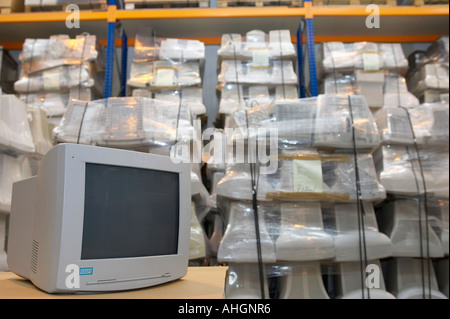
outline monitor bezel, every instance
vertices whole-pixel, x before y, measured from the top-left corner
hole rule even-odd
[[[66,144],[64,158],[64,191],[60,192],[59,196],[64,196],[61,220],[59,251],[57,270],[56,291],[72,292],[73,287],[68,289],[66,282],[68,275],[65,268],[69,265],[75,265],[82,269],[89,269],[84,274],[79,276],[80,288],[74,288],[78,291],[98,291],[131,289],[149,286],[180,278],[186,274],[189,253],[190,197],[190,180],[190,169],[187,163],[174,163],[167,157],[157,155],[107,148]],[[176,254],[154,256],[81,260],[85,196],[85,181],[86,163],[120,166],[165,171],[179,174],[179,201],[178,250]]]

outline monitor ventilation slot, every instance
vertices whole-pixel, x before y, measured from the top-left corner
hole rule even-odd
[[[36,273],[37,269],[38,255],[39,247],[39,243],[34,240],[33,239],[32,247],[31,264],[31,271],[34,273]]]

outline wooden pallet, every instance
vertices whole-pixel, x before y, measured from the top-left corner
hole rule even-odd
[[[313,4],[314,6],[335,5],[345,5],[360,6],[364,5],[365,6],[370,4],[383,5],[393,6],[397,6],[397,0],[313,0]]]
[[[124,0],[126,10],[132,10],[142,8],[175,8],[196,7],[209,7],[209,0]]]
[[[61,11],[65,11],[67,6],[71,4],[76,4],[80,10],[92,10],[107,11],[107,0],[103,0],[90,3],[83,2],[77,3],[76,0],[71,1],[67,1],[67,3],[57,4],[45,4],[47,3],[35,4],[25,5],[25,12],[40,12]]]
[[[218,8],[228,7],[247,6],[261,7],[266,6],[281,6],[298,7],[302,6],[303,0],[217,0],[217,4]]]
[[[0,13],[3,14],[7,14],[15,12],[23,12],[24,8],[24,0],[0,0]]]

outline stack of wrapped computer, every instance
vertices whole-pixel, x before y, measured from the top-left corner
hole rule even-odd
[[[218,78],[218,91],[220,95],[220,100],[218,113],[222,128],[229,115],[237,111],[248,109],[274,100],[279,101],[294,99],[298,99],[298,79],[294,67],[296,59],[296,51],[292,43],[289,30],[272,30],[268,34],[258,30],[248,31],[244,37],[240,34],[223,34],[218,54],[219,71]]]
[[[103,61],[100,47],[94,35],[83,34],[77,36],[73,39],[66,35],[58,35],[52,36],[47,39],[26,39],[19,57],[22,67],[20,77],[13,85],[20,98],[28,107],[37,108],[44,110],[49,120],[50,130],[58,124],[70,100],[74,99],[86,101],[102,96],[104,78]]]
[[[221,45],[218,51],[218,85],[217,90],[219,101],[219,107],[215,124],[217,129],[209,134],[205,134],[206,138],[211,137],[212,142],[206,145],[207,179],[210,186],[211,202],[211,209],[209,217],[213,226],[210,233],[211,238],[209,255],[212,259],[217,259],[217,248],[223,234],[223,218],[217,207],[216,194],[216,185],[223,176],[225,169],[225,154],[218,155],[219,150],[219,141],[229,127],[229,122],[235,112],[249,109],[273,101],[293,100],[298,98],[298,80],[294,68],[296,57],[296,51],[291,39],[290,30],[271,30],[268,34],[259,30],[251,30],[244,35],[232,33],[222,35]]]
[[[227,228],[218,248],[218,261],[230,265],[226,281],[225,298],[368,298],[394,298],[386,291],[379,260],[392,255],[392,245],[390,239],[379,231],[373,206],[385,200],[386,191],[378,180],[371,152],[380,145],[379,133],[372,114],[364,97],[359,95],[341,95],[327,94],[312,98],[275,101],[233,113],[228,121],[230,130],[224,143],[231,148],[224,156],[226,160],[224,176],[215,187],[217,205],[224,216]],[[376,267],[379,271],[378,285],[369,291],[364,279],[367,267]]]
[[[10,212],[12,188],[13,183],[32,174],[27,156],[34,153],[36,149],[33,140],[32,131],[29,124],[26,105],[13,95],[0,95],[0,270],[7,270],[6,257],[6,246],[5,242],[7,219]]]
[[[387,199],[379,209],[377,216],[381,230],[389,236],[393,245],[393,258],[386,262],[386,282],[389,290],[398,298],[448,298],[449,211],[449,131],[449,101],[428,102],[417,105],[408,104],[406,100],[398,100],[398,107],[387,106],[379,110],[375,115],[382,144],[374,154],[375,162],[380,182],[385,188],[388,195]],[[425,83],[434,83],[438,86],[448,86],[448,76],[442,81],[429,74],[418,81],[416,87],[408,86],[417,92],[422,91],[418,96],[423,101],[442,91],[432,91]],[[429,65],[434,69],[433,62],[422,66],[421,71],[413,70],[413,78],[418,79],[427,72],[425,67]],[[442,43],[441,39],[431,46],[431,48],[439,47]],[[448,61],[448,39],[447,42],[447,57],[439,57]]]
[[[418,100],[406,89],[406,82],[404,77],[408,70],[408,63],[400,43],[380,43],[360,42],[354,43],[329,42],[320,44],[317,56],[318,76],[322,92],[326,94],[359,94],[365,97],[372,112],[384,106],[398,106],[398,100],[410,105],[419,105]]]
[[[205,56],[205,48],[204,43],[196,40],[191,40],[167,38],[160,38],[155,36],[151,29],[147,28],[141,28],[136,35],[133,58],[130,71],[130,75],[127,84],[131,91],[132,97],[148,97],[169,102],[173,104],[188,105],[194,119],[201,118],[204,122],[206,115],[206,109],[203,103],[202,82],[202,78]]]

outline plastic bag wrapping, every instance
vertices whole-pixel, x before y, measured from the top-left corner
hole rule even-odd
[[[449,145],[449,107],[448,103],[426,103],[417,107],[406,110],[402,108],[388,107],[381,109],[374,115],[380,134],[381,139],[383,144],[390,144],[411,145],[415,143],[419,145]]]
[[[363,96],[354,95],[350,96],[328,95],[320,95],[316,98],[309,98],[262,105],[245,111],[236,112],[232,115],[233,121],[231,126],[237,128],[233,132],[234,139],[245,138],[257,138],[258,140],[273,139],[272,134],[267,138],[267,132],[276,131],[279,146],[288,147],[308,146],[328,148],[347,148],[372,149],[379,145],[379,134],[371,112]],[[352,126],[352,116],[354,125],[354,140]],[[262,134],[260,129],[265,130]]]
[[[221,86],[221,97],[219,107],[219,113],[224,114],[231,114],[235,112],[247,109],[259,105],[268,103],[273,101],[278,102],[290,100],[296,100],[299,98],[298,93],[297,86],[289,85],[280,85],[275,87],[271,87],[262,85],[247,85],[230,83],[226,83]]]
[[[224,298],[229,299],[261,299],[263,296],[267,299],[330,299],[322,278],[321,266],[319,262],[284,262],[275,264],[263,264],[263,281],[262,288],[257,264],[253,263],[229,263],[225,284]]]
[[[18,58],[22,62],[31,62],[51,60],[64,60],[69,63],[72,58],[74,63],[76,60],[93,61],[97,59],[98,55],[96,39],[96,35],[86,35],[77,35],[73,40],[67,35],[57,35],[51,36],[47,39],[25,39],[22,51]]]
[[[405,56],[400,43],[382,43],[360,42],[352,43],[332,42],[328,42],[320,45],[317,59],[318,65],[319,79],[325,74],[337,71],[343,73],[350,73],[357,69],[364,70],[384,70],[396,72],[404,76],[408,68],[408,61]]]
[[[130,75],[127,83],[129,86],[141,88],[153,88],[157,89],[166,88],[178,88],[201,85],[201,77],[199,63],[197,62],[184,62],[162,61],[154,61],[152,62],[134,62],[131,64]]]
[[[257,166],[258,182],[257,194],[259,200],[308,200],[353,201],[357,199],[357,192],[354,154],[328,154],[313,152],[285,152],[278,155],[278,161],[272,161],[266,170],[269,174],[259,173],[263,167]],[[233,199],[252,200],[250,165],[248,162],[243,164],[228,162],[224,178],[217,184],[217,195]],[[375,202],[383,200],[386,195],[385,189],[378,181],[372,156],[366,153],[357,154],[359,181],[361,193],[360,199]]]
[[[335,256],[333,237],[324,231],[320,206],[319,202],[301,203],[258,202],[259,233],[262,251],[262,262],[297,261],[308,261],[329,259]],[[254,262],[258,262],[256,244],[257,240],[255,230],[254,213],[251,202],[238,201],[229,203],[228,223],[225,233],[218,250],[218,261],[223,262]]]
[[[27,177],[31,176],[31,172],[29,167],[25,164],[23,156],[17,157],[13,157],[4,153],[0,153],[0,213],[10,213],[11,204],[12,190],[13,183]]]
[[[419,150],[420,162],[421,166],[419,164],[417,151],[413,146],[385,145],[376,150],[373,155],[376,168],[380,183],[383,185],[387,193],[405,195],[414,195],[425,193],[424,184],[425,183],[426,192],[431,195],[448,197],[449,191],[449,179],[448,175],[449,167],[449,153],[448,146],[427,147]]]
[[[386,258],[392,256],[392,244],[389,238],[383,233],[379,231],[378,225],[373,204],[369,202],[364,201],[359,203],[332,203],[322,202],[321,204],[324,226],[327,232],[333,236],[335,248],[335,257],[332,262],[357,262],[366,258],[370,260]]]
[[[89,65],[82,65],[80,66],[62,66],[28,76],[23,76],[13,84],[15,89],[18,93],[28,93],[46,91],[55,91],[66,90],[79,85],[86,87],[92,87],[95,83],[90,71]]]
[[[92,92],[91,88],[77,86],[72,88],[67,91],[57,92],[39,92],[26,94],[20,94],[19,98],[30,107],[38,107],[44,110],[49,117],[55,117],[62,116],[67,106],[69,101],[73,99],[84,101],[90,101],[95,94]]]
[[[254,214],[251,203],[239,202],[234,202],[230,204],[229,221],[225,233],[218,250],[218,262],[244,262],[256,263],[258,259],[256,247],[257,242],[255,230],[254,218]],[[264,221],[263,211],[259,208],[258,212],[259,220],[259,232],[261,247],[261,257],[263,262],[276,262],[276,257],[274,244]]]
[[[269,58],[273,59],[278,58],[296,58],[296,51],[291,41],[290,30],[271,30],[268,35],[262,31],[258,30],[253,30],[246,33],[244,37],[239,34],[222,34],[221,45],[218,51],[219,58],[229,58],[233,59],[242,58]]]
[[[392,256],[397,257],[411,257],[434,258],[444,257],[445,253],[443,243],[434,230],[432,226],[438,224],[436,218],[426,213],[424,201],[419,201],[416,199],[396,199],[385,203],[377,214],[380,231],[389,236],[393,246],[393,251]],[[430,200],[427,205],[431,205]]]
[[[342,74],[337,72],[333,72],[333,73],[326,75],[322,83],[322,90],[324,94],[333,94],[352,95],[358,93],[356,85],[356,79],[353,74],[347,75]]]
[[[261,66],[255,63],[255,61],[239,60],[223,60],[218,78],[218,83],[231,83],[262,84],[282,85],[283,84],[297,84],[298,80],[297,76],[295,72],[293,62],[289,60],[269,60],[268,65]]]
[[[385,82],[383,91],[384,93],[384,107],[395,107],[402,106],[408,108],[417,107],[420,103],[418,98],[408,91],[405,78],[401,76],[397,75],[393,73],[390,73],[385,76]]]
[[[205,48],[204,43],[197,40],[190,40],[170,38],[161,38],[155,36],[151,28],[143,27],[138,30],[136,37],[133,58],[133,62],[149,62],[159,60],[187,61],[192,60],[200,60],[205,58]]]
[[[365,232],[358,228],[358,213],[355,204],[339,204],[312,202],[307,203],[287,202],[258,202],[258,210],[263,268],[265,297],[269,295],[268,284],[272,279],[280,280],[277,291],[270,294],[276,293],[276,298],[311,298],[328,297],[321,281],[322,277],[321,265],[334,265],[339,269],[326,273],[337,276],[352,276],[351,281],[359,277],[359,273],[351,265],[359,265],[360,260],[367,258],[367,264],[378,264],[374,259],[392,256],[392,245],[388,237],[378,231],[374,210],[370,203],[363,203],[364,209]],[[229,269],[225,291],[225,298],[240,298],[248,293],[246,289],[251,287],[255,298],[261,293],[258,270],[254,214],[251,202],[234,202],[229,203],[229,221],[218,252],[219,261],[228,263]],[[365,255],[361,255],[358,240],[358,236],[365,236],[365,241],[359,244],[365,246],[367,251]],[[344,284],[342,295],[361,287],[361,286],[347,290]],[[274,257],[277,261],[271,261]],[[350,272],[348,268],[355,270]]]
[[[403,106],[408,108],[417,106],[420,104],[418,98],[408,91],[405,78],[404,77],[394,73],[390,73],[386,72],[384,76],[384,82],[382,92],[383,97],[382,102],[382,106],[388,107],[392,106],[393,107]],[[324,79],[322,85],[324,94],[334,94],[351,95],[356,94],[365,95],[366,99],[368,98],[360,88],[354,74],[345,75],[336,72],[327,75]],[[381,105],[375,105],[379,107]]]
[[[76,101],[71,101],[59,125],[53,132],[53,138],[58,142],[79,143],[124,148],[128,148],[144,146],[169,146],[177,142],[191,141],[193,137],[193,127],[191,123],[190,111],[187,105],[172,103],[166,101],[139,97],[127,97],[123,98],[112,98],[88,102]]]
[[[229,299],[261,299],[263,292],[266,299],[396,299],[393,295],[386,290],[385,280],[381,271],[381,264],[379,260],[368,260],[367,264],[379,269],[379,282],[380,286],[366,289],[365,276],[361,276],[361,269],[360,262],[349,262],[330,265],[322,262],[281,262],[274,264],[264,264],[262,286],[259,275],[258,265],[254,263],[230,263],[226,278],[224,298]]]
[[[203,97],[202,88],[184,88],[180,90],[158,90],[136,89],[133,90],[132,95],[134,97],[143,97],[154,98],[160,100],[166,100],[175,103],[179,103],[181,98],[181,103],[188,105],[190,109],[194,116],[198,116],[202,115],[206,113],[206,108],[203,102]]]
[[[0,151],[9,153],[15,155],[27,153],[31,153],[35,151],[35,147],[27,116],[25,104],[13,95],[0,95]]]

